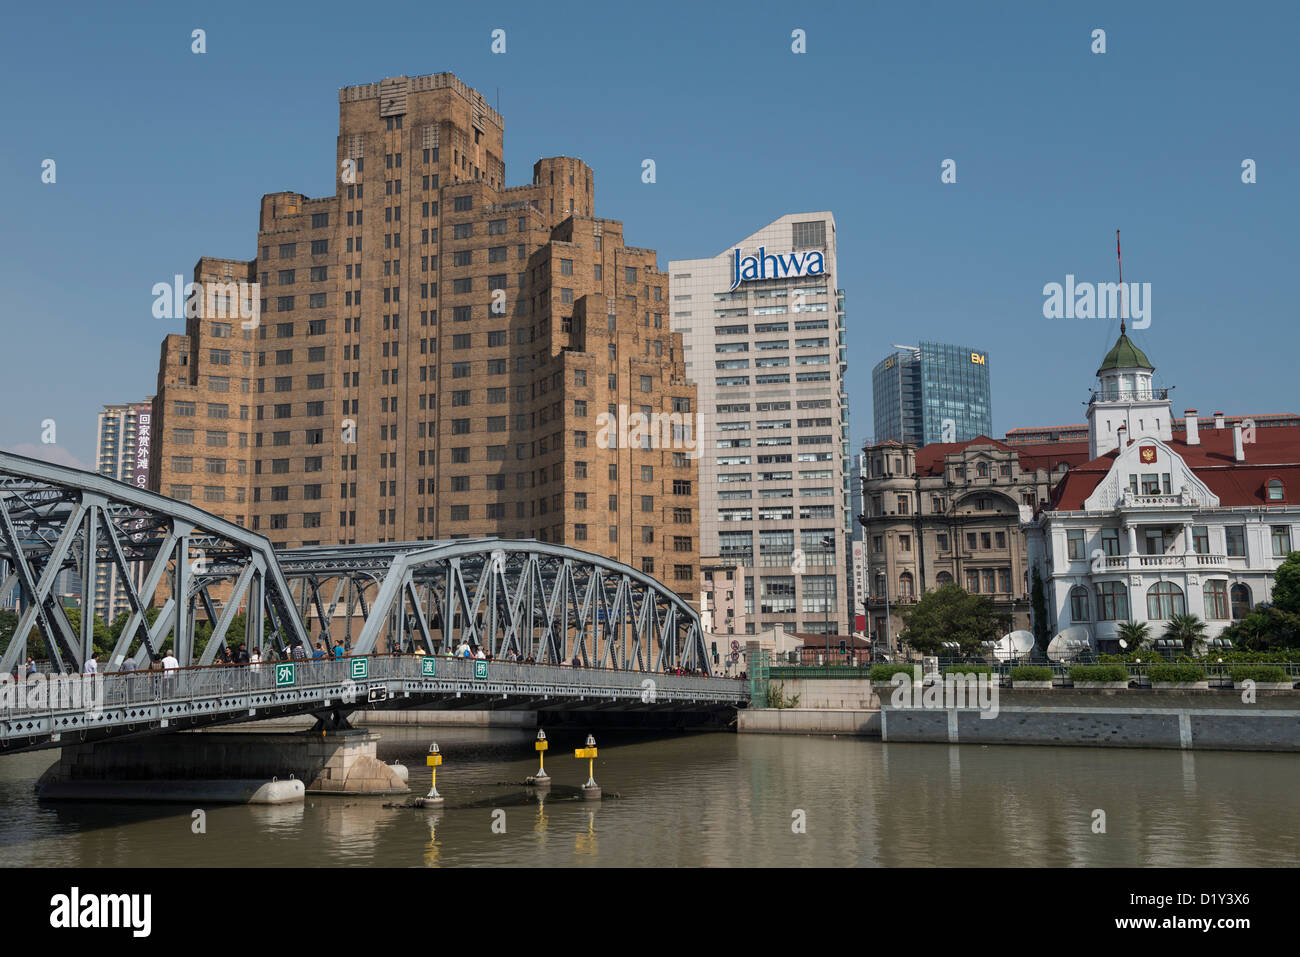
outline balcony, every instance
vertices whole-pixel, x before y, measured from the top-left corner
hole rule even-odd
[[[1130,390],[1094,391],[1089,403],[1090,406],[1100,401],[1129,401],[1162,400],[1168,399],[1168,389],[1149,389],[1140,390]]]
[[[1107,556],[1104,565],[1106,570],[1129,571],[1163,568],[1216,568],[1225,569],[1228,565],[1227,555],[1201,554],[1134,555]]]

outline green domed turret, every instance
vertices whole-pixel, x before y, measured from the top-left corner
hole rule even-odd
[[[1106,356],[1097,372],[1098,377],[1109,370],[1138,368],[1153,371],[1154,367],[1149,361],[1146,356],[1128,337],[1123,329],[1119,338],[1114,346]]]

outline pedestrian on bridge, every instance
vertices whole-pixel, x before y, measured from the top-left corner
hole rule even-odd
[[[83,665],[83,674],[88,675],[96,675],[98,672],[98,665],[95,654],[93,652]]]

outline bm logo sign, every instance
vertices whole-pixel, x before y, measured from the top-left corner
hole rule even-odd
[[[981,353],[972,352],[970,355],[970,360],[973,364],[986,365],[986,355]]]

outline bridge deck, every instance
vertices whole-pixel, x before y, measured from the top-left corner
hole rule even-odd
[[[230,721],[252,721],[337,708],[345,711],[363,707],[395,707],[548,709],[669,710],[685,711],[743,704],[749,700],[748,683],[735,679],[427,656],[375,656],[280,663],[176,669],[166,672],[115,673],[88,680],[73,676],[63,679],[65,696],[52,693],[57,684],[45,681],[45,700],[31,700],[36,682],[7,682],[0,708],[0,754],[62,746],[69,743],[180,730]],[[93,680],[79,700],[68,701],[69,684]]]

